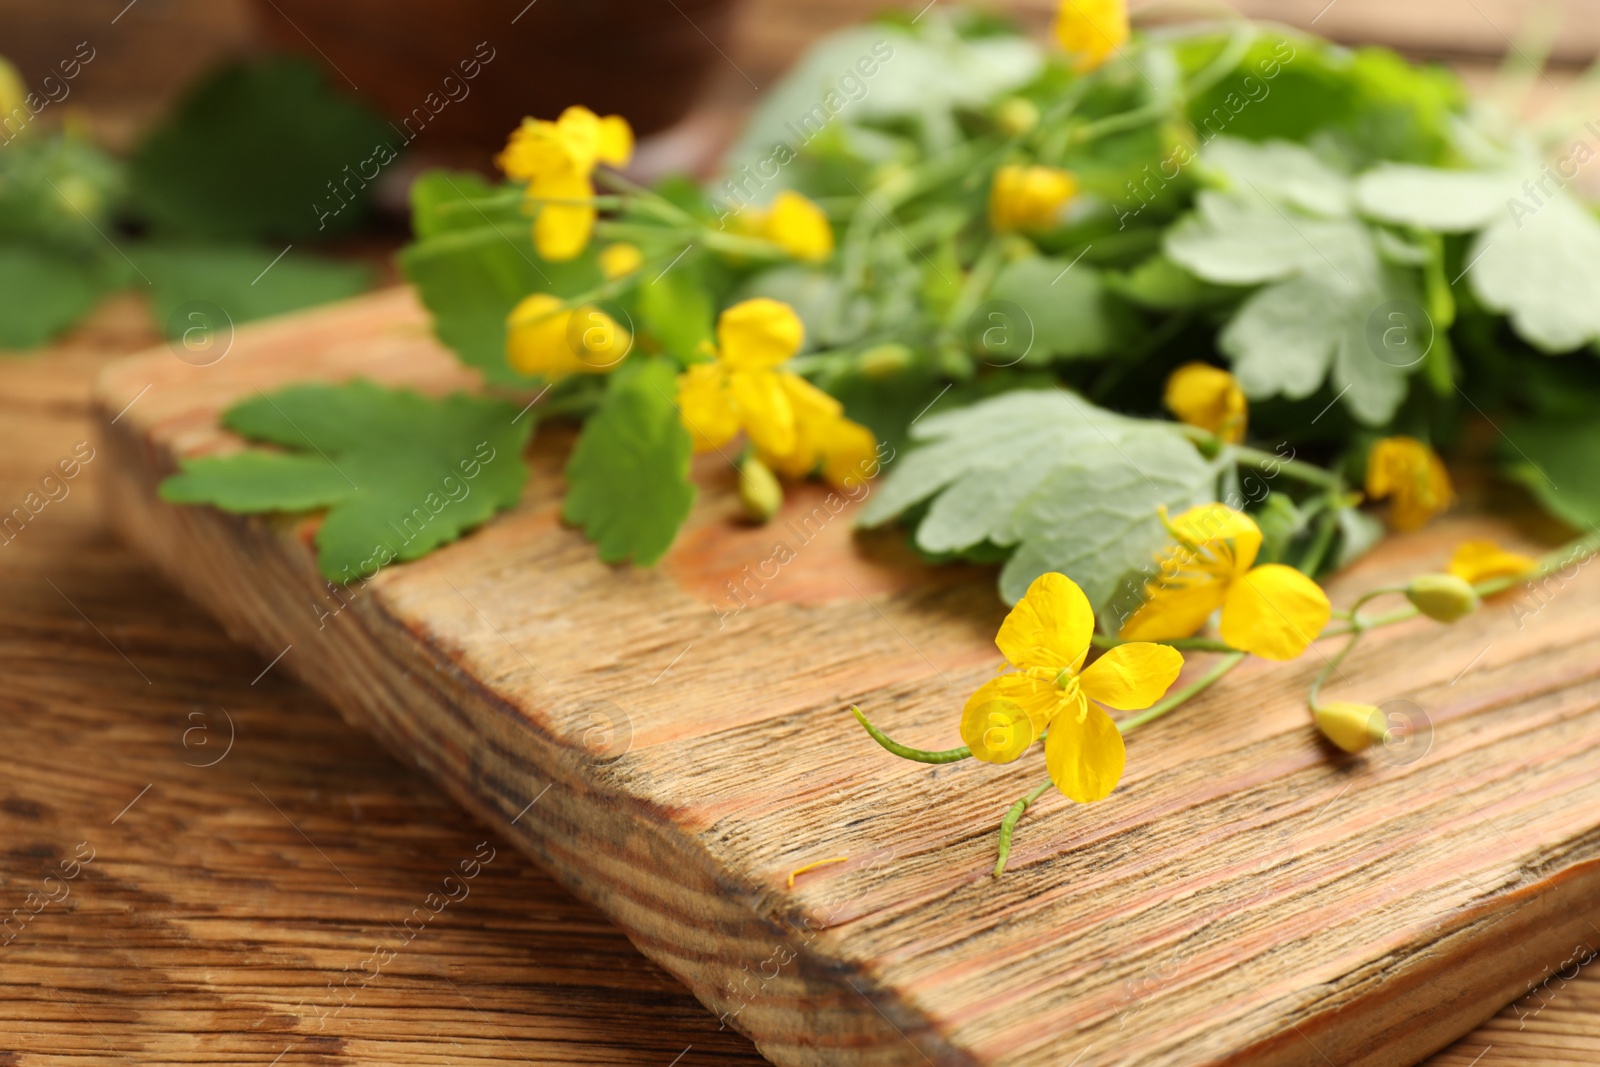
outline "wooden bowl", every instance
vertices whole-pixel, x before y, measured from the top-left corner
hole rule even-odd
[[[538,0],[454,0],[450,5],[424,0],[255,0],[259,25],[272,41],[325,63],[333,77],[357,88],[358,94],[396,123],[416,147],[430,154],[493,153],[523,116],[553,118],[567,105],[584,104],[600,114],[621,114],[643,135],[670,126],[686,113],[726,45],[733,0]]]

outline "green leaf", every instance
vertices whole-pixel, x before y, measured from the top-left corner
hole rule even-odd
[[[393,126],[331,86],[320,68],[297,58],[275,57],[224,66],[188,94],[175,111],[138,149],[131,169],[135,200],[159,232],[191,238],[296,240],[347,232],[363,224],[370,214],[371,184],[403,147],[404,139]]]
[[[1106,275],[1107,287],[1128,301],[1156,310],[1176,311],[1215,306],[1237,299],[1237,290],[1205,281],[1178,265],[1162,252],[1150,257],[1127,273]]]
[[[1175,509],[1211,498],[1215,475],[1196,450],[1170,423],[1124,418],[1061,390],[1021,390],[919,421],[911,431],[917,447],[896,459],[863,510],[860,525],[877,526],[932,498],[916,530],[916,546],[929,553],[963,552],[980,545],[1019,546],[1002,575],[1002,595],[1017,600],[1033,577],[1048,570],[1061,570],[1080,584],[1097,607],[1108,601],[1118,580],[1134,565],[1146,563],[1164,535],[1155,511],[1161,503]]]
[[[1251,142],[1220,136],[1206,148],[1203,155],[1205,166],[1215,170],[1242,192],[1254,192],[1310,214],[1331,217],[1348,216],[1351,206],[1350,180],[1302,145],[1284,141]]]
[[[1486,308],[1506,314],[1516,332],[1531,344],[1547,352],[1565,352],[1600,338],[1600,220],[1561,190],[1537,208],[1519,199],[1522,210],[1502,210],[1467,252],[1472,290]]]
[[[533,426],[512,403],[460,394],[434,400],[408,390],[389,390],[362,380],[339,385],[309,384],[258,395],[233,406],[224,414],[223,425],[249,439],[281,446],[291,452],[252,451],[189,460],[159,487],[162,499],[175,503],[210,504],[235,513],[302,512],[327,506],[327,514],[315,536],[320,570],[329,580],[346,581],[369,575],[389,561],[417,559],[516,503],[528,472],[520,457]]]
[[[703,273],[695,262],[679,262],[654,278],[647,278],[637,289],[637,308],[641,326],[660,342],[666,351],[684,364],[697,359],[701,343],[712,340],[714,311],[713,299]]]
[[[1050,357],[1077,358],[1108,354],[1117,344],[1122,334],[1109,309],[1103,277],[1096,268],[1067,259],[1032,257],[1008,263],[996,277],[989,292],[990,299],[1013,302],[1023,310],[1032,329],[1032,347],[1027,356],[1034,364]],[[1008,363],[1021,355],[1011,355],[1011,345],[1000,346],[1001,363]],[[1020,328],[1018,324],[996,322],[1004,328],[1014,330]],[[984,333],[985,323],[976,323],[980,336]]]
[[[1445,170],[1398,164],[1383,164],[1358,177],[1354,191],[1359,209],[1370,217],[1388,222],[1445,232],[1462,232],[1480,230],[1499,212],[1504,211],[1509,197],[1518,195],[1519,181],[1512,174],[1495,170]]]
[[[1509,476],[1526,487],[1547,510],[1578,529],[1591,529],[1600,525],[1600,420],[1591,413],[1573,418],[1548,417],[1507,424],[1498,452]]]
[[[421,174],[411,186],[410,199],[413,234],[419,240],[458,230],[470,230],[490,226],[501,226],[510,229],[531,224],[521,205],[520,187],[511,184],[493,185],[475,172],[437,169]]]
[[[631,560],[638,566],[651,566],[665,554],[692,505],[696,491],[689,477],[692,441],[681,423],[675,403],[676,376],[668,360],[634,359],[614,375],[600,408],[587,421],[565,471],[569,487],[562,516],[569,522],[579,525],[597,545],[601,560],[612,564]]]
[[[373,273],[363,264],[334,261],[290,250],[274,262],[273,250],[246,245],[145,246],[135,250],[140,267],[151,281],[152,313],[172,337],[180,337],[189,324],[183,313],[186,306],[202,300],[219,306],[231,322],[237,324],[354,296],[369,288]]]
[[[548,292],[563,297],[576,295],[602,282],[592,246],[576,259],[558,264],[543,260],[532,247],[530,222],[520,219],[471,229],[451,230],[407,246],[398,257],[401,269],[433,316],[435,334],[466,364],[477,367],[491,384],[524,384],[526,379],[511,369],[506,360],[506,319],[518,302],[533,292]]]
[[[23,349],[42,345],[86,315],[109,286],[109,273],[101,262],[93,258],[29,244],[0,244],[0,348]]]

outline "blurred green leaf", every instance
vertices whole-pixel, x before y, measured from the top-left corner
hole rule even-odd
[[[364,265],[326,259],[290,250],[274,262],[274,253],[266,248],[244,245],[162,245],[137,247],[134,251],[139,266],[151,281],[152,314],[172,338],[182,335],[188,324],[180,313],[187,305],[202,301],[217,305],[235,325],[357,295],[371,286],[373,272]]]

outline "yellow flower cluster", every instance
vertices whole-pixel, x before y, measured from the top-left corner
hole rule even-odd
[[[1181,422],[1207,430],[1228,443],[1239,443],[1245,436],[1248,412],[1246,398],[1234,377],[1227,372],[1204,363],[1192,362],[1179,367],[1169,378],[1164,393],[1164,404]]]
[[[628,331],[599,309],[591,306],[568,308],[560,298],[544,293],[535,293],[523,299],[509,316],[507,324],[507,355],[510,365],[520,373],[555,379],[578,373],[607,373],[615,369],[632,348],[632,339]]]
[[[555,122],[527,118],[512,135],[496,162],[509,177],[527,182],[528,206],[536,212],[532,239],[541,257],[551,261],[569,260],[580,254],[588,242],[596,219],[592,173],[601,162],[620,167],[632,156],[633,135],[629,124],[619,116],[600,117],[582,105],[567,108]]]
[[[834,485],[849,489],[875,471],[877,442],[870,431],[844,417],[840,403],[798,375],[776,369],[800,349],[805,331],[799,318],[786,303],[758,297],[727,308],[718,319],[715,358],[689,367],[678,379],[678,407],[698,452],[721,447],[743,430],[764,465],[790,477],[803,477],[818,469]]]
[[[1018,759],[1040,736],[1045,736],[1046,763],[1051,779],[1061,793],[1082,804],[1107,797],[1119,782],[1125,763],[1125,747],[1117,725],[1100,705],[1127,711],[1145,709],[1164,696],[1183,667],[1182,655],[1168,646],[1144,643],[1121,644],[1084,668],[1094,630],[1094,612],[1080,588],[1062,573],[1048,573],[1037,578],[1003,622],[995,643],[1014,673],[1004,673],[981,686],[967,701],[961,719],[961,736],[976,758],[996,764]]]
[[[1253,565],[1263,542],[1261,530],[1250,516],[1221,504],[1205,504],[1192,508],[1168,523],[1174,542],[1159,558],[1160,572],[1146,584],[1146,601],[1128,620],[1120,632],[1123,639],[1139,641],[1169,640],[1194,636],[1220,607],[1220,638],[1232,647],[1273,661],[1297,658],[1321,632],[1331,618],[1331,605],[1323,589],[1301,572],[1281,564]]]
[[[1394,436],[1377,441],[1369,455],[1366,477],[1366,491],[1374,499],[1391,499],[1390,523],[1397,531],[1408,532],[1420,529],[1438,514],[1448,509],[1454,501],[1454,491],[1449,475],[1437,454],[1424,443],[1408,436]]]

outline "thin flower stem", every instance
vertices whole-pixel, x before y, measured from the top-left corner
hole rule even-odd
[[[1137,642],[1159,644],[1185,651],[1205,651],[1230,653],[1237,650],[1220,639],[1197,637],[1190,637]],[[1091,642],[1096,648],[1111,649],[1133,642],[1110,635],[1097,633],[1091,638]]]
[[[1315,576],[1326,557],[1338,528],[1337,521],[1337,512],[1330,508],[1324,511],[1317,519],[1317,527],[1313,540],[1308,546],[1299,563],[1297,569],[1308,576]]]
[[[998,877],[1004,873],[1009,856],[1015,827],[1021,818],[1031,805],[1052,783],[1049,778],[1014,803],[1000,823],[996,864],[993,876]]]
[[[932,751],[912,748],[894,741],[870,723],[858,707],[852,705],[851,710],[857,720],[874,740],[889,752],[905,759],[928,764],[942,764],[955,762],[971,757],[971,749],[966,746],[948,750]]]
[[[1359,626],[1350,632],[1350,639],[1340,651],[1327,661],[1312,683],[1309,695],[1309,703],[1313,712],[1322,710],[1320,699],[1322,687],[1352,651],[1365,632],[1365,628]]]
[[[1232,651],[1221,657],[1206,674],[1181,690],[1172,694],[1138,714],[1116,724],[1121,733],[1126,734],[1167,714],[1214,684],[1242,662],[1248,653],[1240,651]]]
[[[654,191],[629,179],[614,171],[601,169],[595,172],[596,180],[610,188],[637,199],[641,206],[649,205],[662,215],[668,216],[682,223],[698,225],[698,221],[682,208]]]
[[[1229,451],[1237,463],[1264,471],[1269,471],[1273,474],[1280,472],[1298,480],[1332,490],[1342,490],[1341,479],[1334,473],[1306,462],[1282,457],[1275,454],[1249,447],[1235,445]]]

